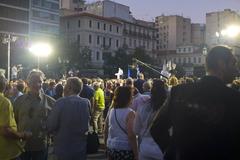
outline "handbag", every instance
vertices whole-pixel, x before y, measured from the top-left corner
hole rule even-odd
[[[93,154],[98,152],[100,145],[98,134],[95,132],[88,132],[87,139],[87,154]]]
[[[100,143],[99,138],[97,133],[93,131],[88,131],[87,138],[87,154],[93,154],[98,152],[100,145]],[[90,115],[92,118],[91,110],[90,106],[88,106]]]

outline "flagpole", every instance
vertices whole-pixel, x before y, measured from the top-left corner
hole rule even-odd
[[[160,74],[162,73],[157,70],[151,67],[147,64],[135,58],[133,58],[133,60],[142,65],[156,72],[162,76],[163,77],[168,79],[168,77],[164,76],[166,75]]]

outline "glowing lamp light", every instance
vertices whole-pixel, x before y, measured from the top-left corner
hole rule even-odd
[[[52,51],[52,49],[50,45],[46,43],[38,43],[33,45],[29,48],[29,50],[30,52],[39,57],[46,57],[50,55]]]
[[[232,25],[233,26],[229,26],[226,30],[227,37],[228,36],[230,37],[233,38],[239,35],[240,33],[240,26]]]

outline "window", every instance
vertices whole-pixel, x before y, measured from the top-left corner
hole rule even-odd
[[[111,24],[109,28],[110,32],[112,31],[112,26]]]
[[[126,44],[126,38],[124,38],[124,44]]]
[[[93,43],[92,42],[92,35],[89,35],[89,44]]]
[[[97,28],[100,29],[100,22],[97,23]]]
[[[188,51],[191,52],[191,48],[188,48]]]
[[[183,48],[183,52],[185,53],[186,52],[186,48]]]
[[[131,48],[132,44],[132,40],[133,39],[129,38],[129,45]]]
[[[104,24],[104,30],[106,30],[106,24]]]
[[[134,48],[136,48],[136,40],[134,40]]]
[[[92,28],[92,21],[90,19],[89,24],[89,28]]]
[[[70,24],[68,20],[67,22],[67,29],[71,28],[70,27]]]
[[[194,63],[196,63],[196,57],[194,57]]]
[[[109,38],[109,46],[111,47],[112,38]]]
[[[201,63],[201,57],[198,58],[198,63]]]
[[[97,43],[99,46],[100,42],[100,36],[97,36]]]
[[[117,25],[117,33],[119,33],[119,27]]]
[[[91,61],[92,57],[92,51],[90,49],[89,54],[89,61]]]
[[[78,25],[79,29],[81,26],[81,22],[82,21],[78,20]]]
[[[96,52],[96,59],[97,61],[100,60],[100,53],[98,52]]]
[[[183,58],[183,62],[185,65],[186,61],[186,57]]]
[[[188,57],[188,63],[191,63],[191,59],[192,58]]]
[[[77,41],[79,45],[80,42],[80,35],[77,35]]]
[[[107,38],[103,37],[103,44],[104,48],[106,44],[106,39]]]
[[[119,40],[116,40],[116,46],[118,49],[119,45]]]

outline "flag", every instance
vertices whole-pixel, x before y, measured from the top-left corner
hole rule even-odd
[[[131,71],[129,67],[128,68],[128,78],[131,77]]]
[[[136,68],[137,72],[137,77],[140,73],[139,66],[137,64]]]

